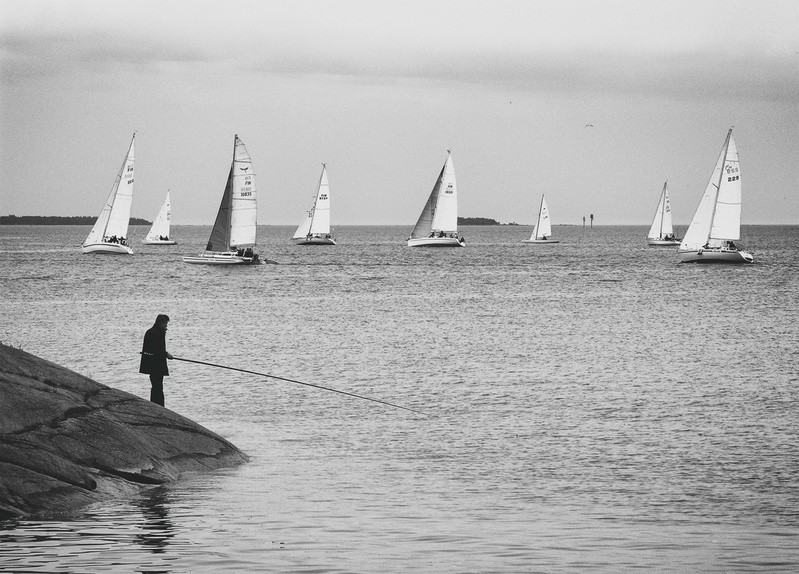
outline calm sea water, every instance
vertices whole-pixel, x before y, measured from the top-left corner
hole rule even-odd
[[[410,227],[340,227],[336,247],[300,247],[289,244],[290,227],[259,229],[262,252],[280,264],[224,269],[185,265],[179,258],[202,250],[209,227],[176,227],[177,247],[135,246],[134,257],[89,256],[79,252],[88,227],[0,227],[0,339],[117,388],[148,398],[149,381],[137,372],[142,336],[159,312],[172,316],[167,345],[173,355],[277,375],[378,398],[430,413],[427,417],[340,395],[245,374],[174,361],[166,385],[167,406],[223,435],[251,456],[250,464],[214,473],[188,476],[176,484],[143,492],[139,498],[98,504],[59,521],[24,520],[0,523],[0,570],[22,572],[157,572],[239,571],[284,572],[446,572],[797,571],[799,556],[799,227],[743,227],[743,244],[756,254],[754,266],[677,265],[675,250],[646,246],[646,227],[555,227],[558,245],[524,245],[530,227],[466,227],[466,249],[409,249],[403,244]]]

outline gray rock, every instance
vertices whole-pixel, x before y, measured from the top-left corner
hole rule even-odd
[[[142,487],[173,482],[183,472],[210,470],[242,464],[249,458],[228,441],[177,413],[128,393],[110,388],[58,365],[17,349],[0,344],[0,519],[36,515],[57,515],[72,511],[84,505],[112,498],[127,497],[138,492]]]

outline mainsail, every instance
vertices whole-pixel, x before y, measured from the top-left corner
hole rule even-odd
[[[305,238],[309,235],[326,235],[330,233],[330,210],[329,183],[325,164],[323,164],[322,171],[317,189],[313,206],[296,230],[293,236],[293,239]]]
[[[740,240],[741,194],[740,170],[737,149],[730,129],[709,182],[691,223],[680,246],[680,250],[699,250],[706,246],[719,248],[725,241]]]
[[[104,242],[106,238],[114,237],[118,238],[126,238],[129,224],[133,193],[134,175],[134,149],[135,133],[134,133],[127,154],[104,206],[95,224],[86,239],[84,245]]]
[[[531,239],[542,239],[549,238],[552,234],[551,220],[550,219],[546,202],[544,197],[542,194],[538,220]]]
[[[256,237],[257,210],[256,193],[252,161],[246,147],[236,134],[234,141],[234,155],[222,200],[219,209],[217,216],[206,250],[221,252],[239,248],[251,247],[255,245]]]
[[[432,232],[457,233],[457,189],[455,175],[450,151],[448,151],[447,158],[439,176],[420,216],[411,234],[411,238],[427,237]]]
[[[667,184],[665,181],[654,219],[648,234],[648,239],[661,239],[667,236],[673,235],[673,227],[672,214],[670,206],[670,199]]]
[[[146,237],[147,240],[156,240],[168,238],[170,233],[171,219],[171,208],[170,193],[167,192],[166,197],[153,223],[151,228]]]

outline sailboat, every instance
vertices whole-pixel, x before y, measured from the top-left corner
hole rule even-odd
[[[127,244],[127,235],[131,210],[134,178],[134,148],[135,134],[134,132],[127,154],[104,206],[93,227],[82,246],[82,253],[121,254],[133,254],[132,250]]]
[[[257,206],[253,167],[251,158],[243,142],[235,134],[233,157],[226,185],[214,225],[205,251],[193,257],[183,257],[184,262],[194,264],[224,265],[235,264],[258,264],[262,263],[258,254],[253,251],[256,241]]]
[[[176,241],[170,239],[171,210],[170,193],[167,192],[165,199],[153,223],[151,228],[146,237],[142,241],[143,244],[152,245],[175,245]]]
[[[754,259],[753,255],[740,249],[734,242],[740,239],[741,203],[741,185],[738,152],[730,128],[713,173],[678,251],[680,262],[701,262],[752,263]]]
[[[330,208],[329,185],[325,164],[322,164],[322,171],[312,207],[297,228],[292,238],[297,245],[332,245],[336,244],[330,232]]]
[[[670,198],[666,181],[663,187],[657,209],[647,237],[649,246],[665,246],[680,245],[680,240],[674,235],[670,202]]]
[[[450,150],[448,150],[446,161],[411,234],[407,242],[409,247],[422,246],[461,247],[465,246],[465,240],[457,236],[457,191],[455,175]]]
[[[544,195],[542,195],[537,222],[535,227],[529,239],[522,241],[525,243],[558,243],[559,241],[551,238],[552,232],[551,222],[547,206]]]

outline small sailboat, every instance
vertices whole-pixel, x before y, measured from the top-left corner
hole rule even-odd
[[[235,264],[262,264],[259,255],[252,250],[256,244],[257,203],[252,160],[243,142],[235,134],[233,157],[229,174],[214,226],[205,251],[193,257],[184,257],[182,261],[192,264],[224,265]]]
[[[325,164],[322,164],[322,171],[312,207],[297,228],[292,238],[297,245],[336,245],[330,231],[330,208],[329,185]]]
[[[680,262],[697,262],[752,263],[754,258],[752,254],[741,250],[734,242],[740,240],[741,202],[742,196],[738,152],[730,129],[717,161],[716,166],[678,251]]]
[[[171,214],[170,192],[167,192],[165,199],[153,223],[151,228],[146,237],[142,241],[143,244],[152,245],[174,245],[178,243],[170,238]]]
[[[558,243],[559,241],[551,238],[552,232],[551,222],[544,194],[542,195],[537,222],[535,227],[529,239],[522,241],[525,243],[534,243],[538,244],[543,243]]]
[[[466,245],[463,237],[459,238],[457,232],[457,191],[455,175],[450,150],[448,154],[444,165],[413,230],[407,242],[410,247],[420,246],[439,247],[462,247]]]
[[[671,246],[680,244],[680,240],[674,235],[670,202],[670,198],[667,185],[665,181],[661,194],[657,209],[647,237],[649,246]]]
[[[134,132],[127,154],[104,206],[97,220],[82,246],[82,253],[119,254],[133,254],[132,250],[127,244],[127,237],[133,194],[134,172],[134,148],[135,134]]]

